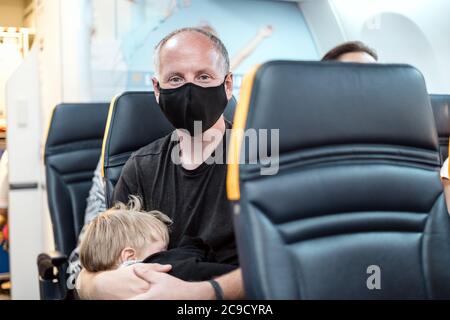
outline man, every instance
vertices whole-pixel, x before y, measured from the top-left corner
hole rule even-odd
[[[337,61],[344,62],[367,63],[374,63],[378,61],[378,56],[376,52],[372,49],[363,43],[359,41],[353,41],[344,43],[334,48],[329,51],[323,56],[322,61]]]
[[[71,285],[75,284],[76,279],[82,268],[79,255],[80,251],[80,244],[83,239],[89,223],[93,219],[106,210],[106,204],[105,187],[101,175],[101,171],[103,163],[100,158],[96,168],[87,200],[87,204],[85,212],[84,225],[78,237],[77,246],[72,252],[69,257],[69,265],[67,269]],[[213,28],[207,24],[204,24],[197,27],[218,37],[217,34]],[[0,217],[0,226],[1,224],[1,215]]]
[[[220,39],[202,29],[184,28],[171,33],[157,44],[155,58],[155,75],[153,82],[156,98],[167,118],[175,127],[179,141],[173,141],[171,135],[154,142],[135,153],[126,164],[116,186],[113,198],[117,201],[127,202],[129,195],[135,194],[141,197],[146,210],[159,210],[168,215],[173,221],[169,247],[175,247],[185,235],[200,237],[213,248],[219,263],[238,264],[231,216],[225,190],[226,164],[210,163],[208,159],[221,153],[226,154],[226,143],[222,143],[225,131],[231,125],[224,120],[223,112],[228,101],[232,96],[233,79],[230,71],[228,54]],[[93,274],[83,270],[78,278],[79,293],[82,298],[109,299],[133,298],[138,299],[209,299],[222,298],[233,299],[244,298],[241,273],[239,269],[216,279],[216,282],[185,282],[167,274],[172,266],[155,264],[138,264],[130,267]],[[180,164],[174,163],[173,150],[179,157]],[[202,127],[200,132],[194,125],[196,121],[201,121]],[[213,139],[219,131],[221,139]]]

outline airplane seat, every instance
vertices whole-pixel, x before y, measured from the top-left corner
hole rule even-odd
[[[165,117],[155,99],[154,92],[125,92],[114,99],[110,106],[108,121],[105,134],[105,140],[103,146],[103,158],[104,168],[103,172],[106,190],[107,206],[113,205],[111,200],[114,188],[120,176],[123,167],[132,153],[152,142],[163,137],[173,131],[174,129],[170,122]],[[236,103],[234,96],[227,106],[224,114],[226,118],[231,120],[233,116]]]
[[[64,299],[67,294],[65,278],[66,274],[67,258],[76,246],[78,235],[84,224],[84,217],[87,199],[92,183],[93,176],[100,157],[102,142],[107,116],[109,104],[105,103],[96,103],[84,104],[73,103],[69,104],[61,104],[55,107],[51,120],[45,145],[45,155],[44,155],[48,204],[52,223],[56,252],[39,254],[38,263],[40,278],[41,299]],[[56,276],[52,267],[58,267],[59,271]],[[59,281],[54,280],[59,277]]]
[[[235,230],[246,295],[250,299],[397,299],[450,298],[450,226],[439,175],[439,145],[432,112],[423,77],[415,68],[405,65],[379,65],[284,61],[273,61],[262,65],[245,77],[236,111],[230,148],[227,181],[227,194],[233,205]],[[272,151],[261,150],[261,144],[248,150],[242,147],[243,136],[241,129],[279,129],[279,158],[269,158],[276,155],[275,141],[271,141]],[[238,164],[245,151],[245,158],[256,163]]]
[[[448,156],[449,141],[450,131],[450,95],[445,95],[431,94],[430,96],[431,104],[434,114],[439,140],[439,144],[441,159],[441,166]]]

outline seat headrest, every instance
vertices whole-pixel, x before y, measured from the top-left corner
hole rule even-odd
[[[396,65],[310,62],[290,61],[273,61],[263,65],[256,71],[251,89],[251,97],[246,128],[262,129],[280,129],[280,153],[311,148],[347,144],[383,144],[437,150],[438,144],[433,116],[423,76],[417,69],[407,65]]]
[[[121,155],[130,154],[151,142],[156,140],[171,132],[173,128],[169,121],[165,118],[156,101],[153,92],[125,92],[114,99],[111,104],[109,117],[105,135],[106,140],[105,151],[105,161],[109,161],[109,165],[114,165],[114,160]]]
[[[434,114],[435,118],[436,126],[439,137],[446,137],[450,136],[450,95],[443,95],[431,94],[430,99]]]
[[[64,152],[76,149],[83,149],[87,144],[93,143],[98,144],[99,138],[103,136],[108,110],[108,103],[64,103],[58,105],[54,108],[53,113],[49,127],[45,148],[45,155],[48,156],[54,153]]]

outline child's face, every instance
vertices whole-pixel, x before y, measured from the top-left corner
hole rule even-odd
[[[137,250],[134,248],[127,247],[122,250],[121,255],[120,263],[124,263],[125,261],[142,260],[143,260],[149,256],[158,252],[164,251],[168,248],[167,247],[165,243],[162,239],[157,239],[159,240],[153,241],[146,245],[143,249],[139,250]]]

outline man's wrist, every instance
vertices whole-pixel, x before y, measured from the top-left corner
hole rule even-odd
[[[216,299],[216,295],[214,290],[210,283],[207,281],[204,281],[200,282],[192,282],[195,286],[193,290],[194,295],[191,296],[196,298],[194,299],[205,300],[214,300]]]
[[[223,290],[220,285],[216,280],[212,279],[208,281],[212,287],[215,293],[215,299],[218,300],[224,300],[224,294]]]

